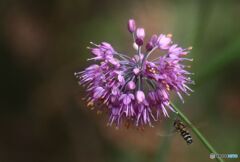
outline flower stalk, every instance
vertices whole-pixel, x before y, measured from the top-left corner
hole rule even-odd
[[[197,137],[209,151],[211,153],[217,154],[216,150],[213,147],[202,134],[192,123],[173,103],[171,103],[172,108],[176,111],[177,114],[181,119],[183,121],[190,127]],[[216,157],[216,160],[219,162],[223,162],[225,161],[221,158],[220,157]]]

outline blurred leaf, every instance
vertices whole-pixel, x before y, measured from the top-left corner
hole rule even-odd
[[[208,79],[216,75],[226,66],[232,63],[235,59],[239,59],[240,57],[240,38],[239,38],[227,48],[223,51],[221,52],[215,57],[206,64],[204,64],[198,73],[198,74],[194,80],[196,80],[198,86],[205,82]]]

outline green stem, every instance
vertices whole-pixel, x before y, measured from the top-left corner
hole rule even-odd
[[[217,154],[216,150],[212,147],[212,146],[202,134],[191,122],[176,106],[172,103],[171,104],[173,108],[177,113],[178,116],[189,126],[199,139],[209,151],[211,153]],[[224,162],[224,160],[222,158],[218,157],[215,159],[220,162]]]
[[[156,51],[157,47],[155,47],[150,51],[149,52],[149,53],[145,54],[147,55],[144,55],[141,65],[141,70],[145,61],[146,59],[147,61],[147,59],[150,55],[153,51],[154,52],[155,49]]]

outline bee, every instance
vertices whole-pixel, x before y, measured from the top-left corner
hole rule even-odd
[[[178,119],[175,119],[174,123],[173,124],[173,125],[177,132],[181,133],[180,134],[186,142],[188,145],[192,144],[193,141],[191,136],[190,134],[186,129],[186,127],[183,123],[183,122]]]

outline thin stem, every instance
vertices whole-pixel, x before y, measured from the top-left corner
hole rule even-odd
[[[158,57],[150,61],[153,62],[158,60],[163,56],[161,56],[159,57]]]
[[[135,42],[135,33],[133,32],[132,34],[133,42]]]
[[[132,59],[130,57],[124,54],[119,53],[115,52],[114,54],[115,54],[124,59],[125,60]]]
[[[151,53],[157,49],[157,46],[155,46],[146,56],[146,60],[151,54]]]
[[[138,52],[137,52],[140,58],[141,52],[141,46],[138,46]]]
[[[199,139],[209,151],[211,153],[217,154],[216,150],[213,147],[202,134],[191,122],[176,106],[172,103],[170,103],[173,108],[177,113],[178,116],[188,125]],[[215,159],[219,162],[224,162],[224,160],[222,158],[218,157]]]
[[[141,46],[138,46],[137,53],[139,58],[138,59],[138,64],[140,67],[141,63]]]
[[[139,79],[141,79],[139,75],[137,78],[138,88],[138,90],[141,90],[141,80]]]
[[[157,49],[157,46],[155,47],[150,51],[148,51],[150,52],[146,54],[143,58],[141,65],[141,70],[144,63],[146,59],[147,61],[147,59],[151,54],[151,53]]]

